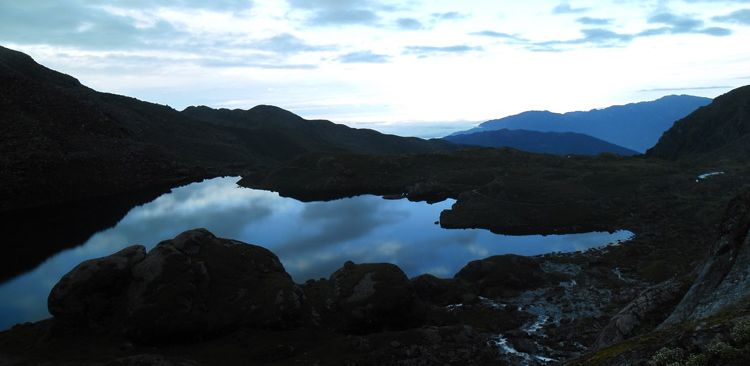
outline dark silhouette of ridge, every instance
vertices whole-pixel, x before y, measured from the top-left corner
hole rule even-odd
[[[0,136],[0,166],[3,172],[3,184],[0,188],[0,212],[10,210],[138,190],[152,186],[173,184],[219,175],[239,174],[243,171],[280,162],[309,152],[390,153],[411,153],[428,152],[455,148],[452,144],[438,140],[432,141],[381,134],[371,130],[360,130],[326,121],[308,121],[278,107],[258,106],[247,111],[214,110],[204,107],[189,108],[181,113],[167,106],[144,102],[130,97],[98,92],[82,85],[75,78],[44,67],[23,53],[0,47]]]
[[[743,86],[716,98],[710,105],[701,108],[674,124],[672,128],[665,132],[656,145],[648,151],[647,156],[673,160],[688,158],[721,159],[746,159],[750,154],[750,86]]]
[[[638,154],[637,152],[584,134],[565,132],[541,132],[537,131],[501,129],[482,132],[449,136],[444,139],[454,143],[487,147],[508,147],[530,152],[560,155],[597,155],[603,153],[610,153],[623,156],[630,156]]]
[[[289,111],[274,106],[260,105],[247,110],[237,109],[213,109],[205,106],[189,107],[181,112],[186,115],[218,126],[236,128],[261,134],[265,131],[274,131],[280,134],[290,143],[305,150],[320,152],[352,152],[374,154],[382,154],[426,152],[451,149],[455,148],[452,144],[439,140],[423,140],[418,138],[397,136],[385,134],[369,129],[358,129],[324,120],[307,120]]]

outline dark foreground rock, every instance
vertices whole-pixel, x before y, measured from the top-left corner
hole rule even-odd
[[[146,256],[145,246],[133,245],[107,257],[88,260],[80,264],[64,276],[52,289],[48,299],[48,308],[50,313],[58,318],[78,322],[83,322],[93,327],[105,327],[111,325],[113,315],[118,311],[118,307],[126,300],[124,296],[132,278],[131,272],[135,264],[143,261]]]
[[[480,318],[508,319],[505,328],[520,326],[514,319],[527,319],[514,309],[504,310],[480,304],[458,316],[441,304],[435,305],[420,299],[413,284],[397,266],[390,264],[357,264],[347,262],[329,278],[298,285],[293,282],[276,256],[264,248],[232,240],[218,238],[204,229],[194,229],[160,243],[147,254],[143,246],[135,245],[106,257],[84,261],[64,276],[51,292],[48,303],[54,318],[32,324],[22,324],[0,334],[0,365],[249,365],[259,364],[434,365],[483,365],[499,362],[499,349],[487,341],[491,336]],[[433,293],[441,291],[438,280],[438,288],[420,291]]]
[[[600,334],[597,344],[601,349],[579,360],[574,364],[589,365],[629,365],[638,364],[661,365],[746,365],[750,363],[750,192],[746,191],[733,199],[727,209],[711,251],[710,256],[700,270],[689,289],[665,321],[655,330],[630,339],[626,339],[639,324],[648,312],[672,302],[670,298],[679,293],[677,283],[669,281],[647,289],[615,316]]]
[[[156,342],[178,338],[199,338],[232,330],[244,325],[281,328],[294,326],[302,317],[302,291],[293,282],[275,255],[264,248],[232,240],[217,238],[205,229],[197,229],[182,233],[173,239],[161,242],[146,255],[143,246],[130,247],[108,257],[86,261],[67,274],[53,289],[49,298],[50,312],[61,320],[86,323],[117,330],[135,341]]]
[[[678,306],[662,327],[672,326],[687,320],[704,318],[715,315],[719,312],[750,295],[750,190],[732,200],[727,210],[724,221],[720,229],[720,236],[711,250],[711,256],[705,264],[699,276]]]

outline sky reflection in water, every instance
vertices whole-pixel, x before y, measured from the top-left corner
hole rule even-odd
[[[628,232],[563,235],[502,236],[483,230],[445,230],[434,224],[442,210],[450,208],[454,201],[450,200],[435,204],[416,203],[405,200],[385,200],[376,196],[363,196],[327,202],[304,203],[270,192],[236,187],[237,177],[224,177],[177,188],[147,204],[133,208],[115,227],[96,233],[83,245],[57,254],[32,271],[0,285],[0,330],[19,322],[38,320],[47,317],[46,300],[49,291],[62,275],[84,260],[108,255],[122,248],[136,243],[145,245],[149,250],[157,243],[192,228],[203,227],[217,235],[263,246],[275,252],[295,281],[301,283],[310,278],[327,277],[347,260],[358,262],[390,262],[398,265],[411,277],[424,273],[430,273],[440,277],[451,277],[469,261],[497,254],[535,255],[549,252],[581,250],[628,238],[633,234]]]

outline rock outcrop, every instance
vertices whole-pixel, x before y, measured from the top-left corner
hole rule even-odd
[[[489,298],[514,296],[523,291],[537,288],[546,284],[545,273],[538,262],[534,258],[515,255],[500,255],[470,262],[457,273],[455,277],[463,280],[476,286],[479,294]]]
[[[301,309],[301,291],[294,283],[276,256],[267,249],[237,241],[217,238],[205,229],[186,231],[173,239],[159,243],[144,259],[133,267],[131,284],[128,288],[126,315],[126,331],[140,338],[150,339],[172,334],[209,334],[242,325],[265,327],[290,327]]]
[[[303,287],[315,310],[329,327],[349,333],[360,334],[391,329],[403,329],[418,322],[413,310],[416,297],[412,286],[404,272],[397,266],[385,263],[365,264],[356,264],[352,262],[346,262],[343,267],[334,272],[328,280],[310,281]]]
[[[221,333],[242,326],[281,328],[292,327],[302,318],[302,292],[286,272],[276,256],[265,248],[232,240],[217,238],[205,229],[196,229],[185,232],[170,240],[163,241],[147,254],[142,246],[130,247],[108,257],[86,261],[64,276],[51,292],[48,303],[50,312],[58,318],[98,325],[109,325],[137,341],[153,342],[162,339],[187,339]]]
[[[645,290],[614,316],[601,332],[598,337],[594,349],[600,349],[618,342],[622,341],[632,335],[633,331],[640,325],[642,320],[650,313],[655,311],[666,304],[673,303],[679,294],[680,287],[679,283],[673,280],[669,280],[651,287]]]
[[[705,264],[698,277],[672,314],[661,326],[662,328],[678,324],[687,320],[705,318],[716,314],[726,308],[750,297],[750,191],[747,191],[737,197],[730,203],[721,226],[719,238],[711,251],[711,256]]]

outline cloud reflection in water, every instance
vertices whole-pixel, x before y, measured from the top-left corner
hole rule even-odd
[[[133,208],[115,227],[96,233],[83,245],[57,254],[32,271],[0,285],[0,330],[19,322],[38,320],[47,317],[46,300],[49,291],[62,275],[84,260],[108,255],[122,248],[137,243],[150,249],[159,241],[171,238],[183,231],[202,226],[220,237],[231,238],[263,246],[275,252],[294,279],[300,283],[311,278],[327,277],[347,260],[358,262],[389,262],[399,265],[410,277],[429,272],[440,277],[450,277],[469,261],[493,255],[509,253],[531,255],[557,251],[577,251],[628,238],[632,234],[628,232],[539,236],[502,236],[483,230],[445,230],[434,224],[442,210],[450,208],[452,200],[434,204],[416,203],[405,200],[385,200],[376,196],[362,196],[326,202],[303,203],[292,199],[279,197],[277,193],[236,187],[237,177],[224,177],[177,188],[147,204]]]

